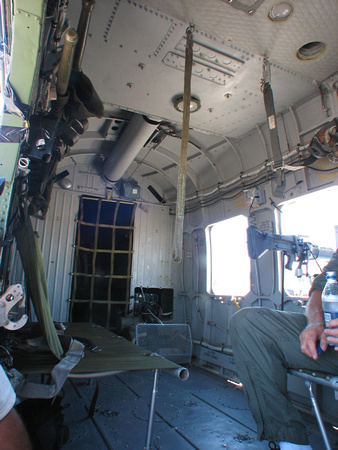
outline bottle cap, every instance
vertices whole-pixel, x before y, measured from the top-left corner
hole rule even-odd
[[[337,277],[336,272],[332,271],[327,271],[326,274],[326,279],[335,279],[336,281]]]

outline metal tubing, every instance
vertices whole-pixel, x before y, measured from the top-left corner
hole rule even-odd
[[[255,267],[256,285],[257,283],[258,296],[262,296],[261,287],[260,277],[258,264],[258,260],[256,259],[252,260],[252,261]]]
[[[178,378],[182,381],[186,381],[189,377],[189,370],[183,367],[178,367],[180,368],[169,370],[167,370],[168,373],[176,378]]]
[[[317,420],[322,434],[323,439],[325,444],[326,450],[332,450],[330,445],[326,431],[320,412],[316,399],[314,395],[312,387],[312,383],[310,381],[306,381],[305,383],[308,387],[311,400]]]
[[[148,421],[148,423],[146,441],[145,449],[148,450],[150,449],[152,433],[153,421],[154,417],[155,405],[157,390],[157,386],[159,370],[155,368],[154,374],[152,391],[150,407]]]
[[[74,70],[80,71],[82,66],[82,62],[84,54],[87,38],[90,22],[92,12],[95,5],[95,0],[82,0],[82,8],[77,30],[78,38],[79,36],[78,44],[76,48],[73,66]]]
[[[60,64],[58,72],[57,81],[57,94],[60,96],[65,96],[67,92],[68,88],[69,81],[72,69],[75,47],[78,41],[78,35],[74,29],[69,29],[65,34],[65,41],[64,46],[62,52]]]

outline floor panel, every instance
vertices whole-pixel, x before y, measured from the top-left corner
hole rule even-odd
[[[250,449],[268,449],[267,442],[259,442],[256,438],[256,427],[242,391],[225,380],[194,367],[189,367],[190,375],[188,381],[182,381],[161,370],[159,376],[151,444],[152,449],[175,450],[209,450],[225,448],[229,450]],[[64,387],[65,394],[64,405],[65,424],[69,427],[70,435],[69,440],[62,448],[66,450],[101,450],[144,449],[146,440],[149,410],[153,381],[153,371],[135,371],[95,380],[68,380]],[[309,438],[314,450],[323,450],[324,446],[316,422],[311,418],[308,424]],[[88,413],[97,385],[99,390],[94,417],[89,418]],[[330,440],[338,447],[338,437],[330,432]]]

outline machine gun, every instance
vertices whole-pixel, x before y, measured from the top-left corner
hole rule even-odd
[[[45,50],[40,72],[39,94],[34,113],[30,118],[30,129],[27,141],[22,146],[23,154],[30,160],[28,179],[29,214],[40,218],[44,220],[48,210],[53,186],[57,178],[56,174],[59,161],[69,154],[69,148],[74,146],[78,141],[81,135],[88,129],[88,117],[102,117],[104,113],[104,106],[88,77],[82,71],[81,66],[84,53],[91,15],[95,4],[95,0],[83,0],[77,31],[69,28],[69,24],[65,17],[65,1],[53,2],[54,8],[50,5],[54,18],[50,25],[50,32],[46,32],[47,40],[44,44]],[[61,39],[63,35],[62,53],[55,50],[61,48]],[[60,55],[59,60],[55,61],[55,54]],[[51,24],[55,24],[55,29]]]
[[[319,250],[318,246],[303,241],[303,239],[294,235],[283,235],[271,234],[259,231],[255,226],[249,226],[247,230],[247,236],[248,254],[251,259],[257,259],[264,254],[267,250],[283,251],[287,257],[287,261],[285,266],[288,270],[292,270],[292,266],[295,261],[299,263],[296,272],[296,276],[299,277],[303,276],[302,265],[307,263],[311,256],[315,260],[319,255]],[[322,252],[320,256],[332,257],[332,251],[329,255],[329,249],[327,249],[328,256]]]

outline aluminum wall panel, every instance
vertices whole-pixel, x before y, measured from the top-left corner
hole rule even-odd
[[[133,275],[132,288],[131,293],[136,286],[167,288],[173,288],[172,269],[172,241],[174,226],[174,216],[170,216],[168,208],[166,207],[154,205],[148,205],[146,210],[139,208],[136,211],[135,219],[134,252],[132,270]]]
[[[48,290],[53,320],[58,321],[67,321],[69,306],[67,301],[70,297],[71,289],[71,273],[73,269],[73,244],[75,240],[76,220],[79,204],[79,193],[67,191],[56,188],[53,193],[48,214],[46,220],[33,219],[33,228],[39,234],[46,271]],[[162,288],[174,288],[172,272],[172,241],[174,225],[174,216],[169,216],[169,209],[160,205],[143,205],[137,208],[135,219],[134,252],[132,267],[133,279],[131,285],[131,295],[135,286],[146,286]],[[13,276],[13,283],[23,282],[21,265],[18,261],[12,272]]]
[[[38,234],[40,241],[47,280],[47,284],[52,317],[54,321],[64,321],[68,320],[68,304],[67,300],[70,296],[71,282],[71,278],[70,274],[72,270],[73,260],[73,250],[72,245],[74,240],[75,226],[75,218],[77,214],[78,206],[78,195],[70,192],[55,189],[52,196],[48,213],[45,221],[32,217],[31,218],[33,228]],[[20,256],[13,245],[13,252],[12,265],[10,269],[10,284],[20,283],[25,288],[25,283]],[[33,309],[32,314],[32,320],[35,321],[36,317]]]
[[[33,219],[33,229],[37,231],[39,235],[45,267],[50,304],[53,320],[58,321],[64,321],[68,320],[68,309],[69,305],[67,301],[70,296],[71,284],[71,276],[73,261],[73,245],[75,237],[75,219],[77,215],[78,207],[78,195],[70,192],[55,189],[52,196],[48,213],[45,221],[37,219]]]

